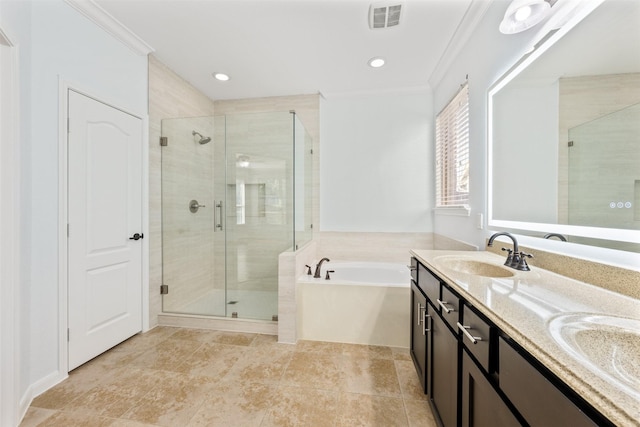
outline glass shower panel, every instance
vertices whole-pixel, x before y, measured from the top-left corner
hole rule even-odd
[[[607,115],[568,130],[571,143],[569,147],[569,224],[630,229],[640,229],[640,157],[640,104],[636,104],[621,110]]]
[[[296,114],[294,114],[294,137],[295,163],[294,163],[295,175],[295,249],[301,248],[312,239],[312,180],[313,176],[312,149],[312,139],[300,120]]]
[[[168,286],[168,294],[163,296],[163,312],[225,316],[224,280],[218,282],[212,279],[221,273],[214,270],[216,254],[221,249],[214,238],[214,163],[217,157],[216,146],[219,142],[213,140],[214,121],[212,117],[168,119],[162,120],[162,134],[166,139],[166,145],[162,147],[161,173],[162,177],[162,240],[163,284]]]
[[[293,249],[294,218],[293,211],[293,118],[291,113],[258,113],[226,115],[226,156],[227,160],[225,210],[227,307],[227,316],[249,319],[273,320],[277,318],[278,282],[278,257],[281,252]]]

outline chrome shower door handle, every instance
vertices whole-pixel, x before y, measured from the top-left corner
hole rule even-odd
[[[222,200],[219,201],[215,203],[214,217],[215,229],[218,230],[223,230],[223,204]],[[219,213],[218,211],[219,208]]]

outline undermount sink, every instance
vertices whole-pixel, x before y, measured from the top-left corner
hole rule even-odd
[[[504,267],[489,263],[461,257],[453,257],[443,256],[435,259],[436,263],[441,266],[448,269],[465,274],[499,278],[502,277],[510,277],[514,276],[514,272]]]
[[[640,396],[640,319],[620,317],[602,314],[574,313],[557,316],[548,323],[550,334],[559,345],[581,363],[587,366],[598,375],[617,385],[635,396]]]

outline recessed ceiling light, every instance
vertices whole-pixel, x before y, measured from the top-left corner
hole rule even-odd
[[[227,81],[231,78],[226,74],[217,72],[214,72],[213,75],[214,78],[220,81]]]
[[[368,62],[368,64],[370,67],[377,68],[381,67],[385,64],[385,60],[383,58],[377,57],[373,57],[375,58],[371,58]]]

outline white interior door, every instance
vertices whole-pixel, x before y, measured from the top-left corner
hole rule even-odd
[[[69,116],[68,151],[68,278],[69,370],[73,369],[142,330],[142,214],[142,120],[98,101],[70,90],[68,94]],[[139,239],[131,239],[137,234]]]

